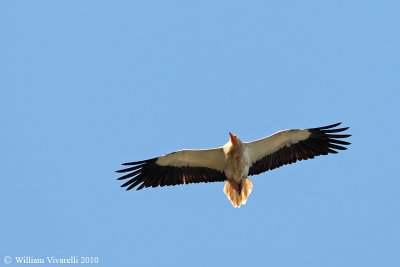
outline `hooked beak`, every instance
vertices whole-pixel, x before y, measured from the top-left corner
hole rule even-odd
[[[231,144],[232,142],[233,144],[237,143],[238,138],[237,137],[237,136],[230,132],[229,132]]]

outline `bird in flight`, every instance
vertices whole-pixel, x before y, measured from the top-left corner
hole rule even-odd
[[[125,163],[121,164],[129,167],[116,171],[120,173],[128,173],[117,180],[128,180],[120,186],[130,190],[136,187],[140,190],[146,187],[171,186],[181,184],[208,182],[226,182],[223,190],[235,209],[245,204],[252,190],[253,186],[248,176],[256,175],[282,166],[304,160],[311,159],[317,156],[338,153],[337,150],[347,150],[345,146],[351,144],[340,139],[349,138],[350,134],[337,134],[345,131],[350,127],[336,128],[342,123],[337,123],[332,125],[316,128],[284,130],[264,138],[250,142],[242,142],[236,135],[229,133],[230,139],[224,146],[212,149],[194,150],[189,149],[181,150],[147,160]]]

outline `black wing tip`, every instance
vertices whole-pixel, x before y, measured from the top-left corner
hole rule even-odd
[[[125,191],[130,191],[132,188],[124,186],[125,187],[126,187]],[[121,187],[123,187],[122,185]]]
[[[126,191],[129,191],[136,187],[138,184],[136,183],[135,185],[135,181],[132,181],[132,179],[127,182],[119,186],[122,188],[126,188]]]
[[[335,134],[338,133],[343,132],[348,130],[351,127],[335,128],[338,126],[342,124],[342,122],[338,122],[338,123],[333,124],[316,128],[311,128],[310,127],[309,132],[313,133],[322,134],[330,138],[347,138],[353,136],[350,134]]]
[[[309,129],[311,134],[311,139],[313,139],[317,142],[319,146],[323,146],[326,153],[322,153],[321,155],[333,154],[337,154],[338,152],[343,150],[347,150],[347,146],[352,143],[341,140],[352,136],[353,135],[347,133],[341,134],[339,133],[347,131],[350,127],[337,128],[342,122],[337,123],[317,128],[313,128]]]
[[[126,191],[130,191],[132,188],[128,186],[124,186],[126,187]]]
[[[330,129],[338,126],[342,124],[342,122],[337,122],[339,123],[336,123],[329,125],[315,128],[312,129],[319,130]]]
[[[325,137],[332,139],[336,139],[345,138],[351,137],[351,135],[349,134],[334,134],[326,133],[322,131],[319,133]]]
[[[140,163],[134,162],[128,162],[126,163],[122,163],[121,165],[127,166],[132,165],[136,165]]]
[[[342,124],[342,122],[338,122],[331,125],[329,125],[326,127],[332,128],[336,127]]]
[[[145,161],[138,161],[134,162],[130,162],[122,163],[121,165],[127,166],[138,165],[145,163]]]
[[[124,163],[121,165],[128,166],[132,166],[134,167],[130,167],[121,169],[114,171],[117,173],[124,173],[128,172],[133,173],[138,173],[138,170],[142,169],[145,165],[156,161],[159,158],[157,157],[155,158],[154,158],[146,160],[134,162],[130,162]],[[117,180],[123,180],[128,178],[131,177],[130,174],[128,174],[121,177],[117,178]]]
[[[342,132],[347,130],[351,127],[345,127],[341,128],[335,128],[330,130],[326,130],[326,132],[332,131],[333,132]]]
[[[151,162],[155,161],[159,158],[157,157],[149,159],[146,160],[131,162],[122,163],[122,165],[126,166],[137,165],[141,165]]]

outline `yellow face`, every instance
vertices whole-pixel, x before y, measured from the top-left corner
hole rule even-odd
[[[238,140],[238,139],[236,135],[230,132],[229,131],[230,139],[230,140],[232,144],[236,144]]]

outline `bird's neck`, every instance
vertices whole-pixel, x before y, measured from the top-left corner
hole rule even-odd
[[[234,143],[230,141],[227,143],[224,149],[226,154],[229,156],[233,157],[237,157],[243,154],[244,148],[243,144],[238,139],[238,141]]]

